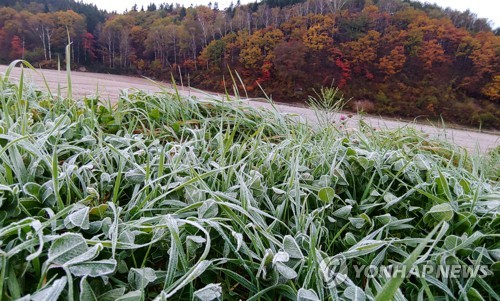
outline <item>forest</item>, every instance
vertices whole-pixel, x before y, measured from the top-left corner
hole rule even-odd
[[[350,101],[345,104],[347,109],[376,115],[435,120],[443,120],[475,128],[500,129],[500,28],[494,29],[489,21],[478,17],[470,11],[461,12],[415,1],[401,0],[266,0],[246,5],[237,2],[222,10],[216,1],[203,6],[187,7],[174,3],[135,5],[122,14],[100,10],[96,6],[70,0],[40,0],[24,1],[0,0],[0,63],[7,63],[15,59],[26,59],[36,67],[55,68],[64,62],[64,50],[69,38],[72,44],[72,67],[93,71],[146,76],[159,80],[175,80],[191,86],[219,92],[233,92],[233,82],[251,97],[269,96],[276,101],[287,103],[304,103],[324,86],[338,86]]]

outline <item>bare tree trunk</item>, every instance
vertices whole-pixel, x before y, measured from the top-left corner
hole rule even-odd
[[[43,25],[42,26],[40,30],[40,28],[36,28],[36,32],[40,32],[39,33],[38,35],[42,42],[43,47],[44,55],[45,60],[47,60],[47,51],[46,44],[45,33],[45,29]]]
[[[53,32],[53,30],[48,31],[50,30],[47,27],[46,29],[46,33],[48,48],[48,52],[49,56],[48,56],[50,61],[52,60],[51,43],[51,39]]]
[[[248,11],[247,14],[247,25],[250,36],[252,33],[251,23],[252,25],[252,19],[250,11]]]
[[[334,13],[335,13],[340,10],[345,6],[348,1],[349,0],[334,0],[332,1],[327,3],[329,7],[331,12]]]
[[[176,37],[175,32],[173,36],[174,50],[174,63],[177,64],[177,51],[176,47],[177,47],[176,41]]]
[[[192,36],[192,40],[193,56],[195,66],[195,70],[197,70],[197,58],[196,47],[197,49],[194,33]]]
[[[112,52],[111,47],[112,47],[111,43],[112,44],[110,35],[108,33],[108,53],[109,67],[112,68]]]

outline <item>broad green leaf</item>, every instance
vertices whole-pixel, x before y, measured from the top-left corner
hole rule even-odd
[[[356,217],[350,217],[348,219],[353,226],[357,229],[360,229],[365,225],[366,221],[365,219]]]
[[[85,253],[89,249],[85,240],[81,235],[72,233],[65,233],[54,241],[50,247],[48,253],[48,261],[60,265],[62,265]]]
[[[497,249],[489,250],[489,254],[493,260],[498,261],[496,262],[500,261],[500,250],[498,247]]]
[[[439,177],[435,179],[437,193],[440,195],[444,194],[446,197],[446,201],[451,202],[452,201],[452,197],[450,189],[448,180],[447,178],[439,168],[438,171]]]
[[[372,220],[371,219],[367,214],[363,213],[361,215],[360,213],[360,218],[364,219],[370,226],[372,224]]]
[[[78,227],[84,230],[88,230],[89,228],[89,214],[90,208],[88,207],[83,207],[73,212],[69,215],[67,216],[65,220],[65,224],[68,229],[70,229],[74,227]]]
[[[333,188],[329,187],[325,187],[321,189],[320,189],[318,193],[318,196],[320,200],[326,203],[329,203],[333,201],[335,196],[335,191]]]
[[[467,299],[471,301],[481,301],[485,300],[479,291],[478,291],[474,288],[470,288],[467,292]]]
[[[356,286],[348,286],[344,291],[344,297],[349,300],[356,301],[365,301],[366,299],[366,295],[362,289]]]
[[[372,165],[373,167],[373,162],[364,157],[358,157],[357,159],[357,163],[365,170],[369,169]]]
[[[0,191],[5,191],[10,193],[14,192],[13,191],[10,187],[6,185],[0,184]]]
[[[145,179],[145,175],[143,171],[139,169],[135,169],[133,170],[127,171],[125,174],[125,178],[133,184],[139,184],[144,183]]]
[[[446,237],[444,242],[444,246],[447,250],[451,250],[455,248],[461,244],[462,243],[462,239],[459,237],[455,235],[450,235]]]
[[[185,196],[189,203],[196,203],[201,202],[205,200],[205,194],[203,190],[193,185],[189,185],[185,187]]]
[[[138,269],[134,268],[130,269],[129,273],[128,274],[128,281],[131,286],[136,289],[141,290],[148,286],[149,284],[153,282],[157,279],[156,274],[154,270],[148,267],[146,268]]]
[[[218,284],[209,284],[203,288],[196,291],[194,293],[195,298],[196,298],[202,301],[207,301],[218,300],[221,298],[222,294],[222,289],[221,284],[216,283]]]
[[[338,209],[332,213],[333,216],[345,219],[347,219],[350,215],[353,207],[351,205],[347,205]]]
[[[314,290],[310,289],[299,288],[297,295],[297,301],[320,301],[320,300],[317,294]]]
[[[349,246],[355,245],[357,242],[357,240],[353,233],[349,232],[347,232],[344,239],[345,243]]]
[[[398,200],[398,197],[397,197],[393,194],[390,192],[386,192],[388,193],[385,193],[383,197],[384,201],[385,201],[389,204],[393,203]]]
[[[432,163],[427,156],[421,154],[417,154],[414,158],[414,162],[418,169],[419,168],[421,170],[426,171],[431,169],[431,165]]]
[[[471,185],[469,181],[463,178],[461,179],[460,179],[459,183],[461,186],[465,194],[470,194],[471,190]]]
[[[29,182],[24,185],[22,190],[23,190],[24,193],[32,197],[38,201],[41,202],[40,195],[41,186],[37,183]]]
[[[157,120],[159,120],[161,115],[159,110],[156,108],[154,109],[149,112],[149,116],[154,119]]]
[[[494,260],[491,258],[487,249],[483,247],[476,247],[471,255],[472,255],[472,258],[477,261],[477,260],[481,259],[481,263],[488,265],[490,265],[494,263]]]
[[[376,216],[375,219],[379,221],[384,225],[386,225],[393,221],[397,220],[396,218],[391,216],[391,214],[387,213],[387,214]]]
[[[56,198],[54,192],[54,185],[52,180],[49,181],[41,185],[40,190],[42,201],[44,205],[53,206],[54,206],[56,202]]]
[[[451,250],[449,251],[454,251],[462,249],[465,249],[472,245],[478,240],[484,237],[486,235],[478,231],[477,231],[470,235],[471,236],[463,235],[465,236],[461,237],[462,241],[460,245],[457,246]]]
[[[125,293],[126,289],[124,287],[120,287],[105,292],[98,296],[97,299],[99,301],[113,301],[117,300],[122,297]]]
[[[475,225],[477,221],[477,217],[473,213],[467,212],[457,212],[456,215],[456,219],[455,217],[456,222],[453,225],[457,233],[466,233],[471,234],[474,229],[474,225]]]
[[[121,232],[118,237],[118,241],[123,243],[130,244],[134,244],[135,240],[135,235],[132,231],[128,230],[125,230]]]
[[[139,290],[135,290],[137,291],[132,291],[116,299],[116,301],[143,301],[142,292]]]
[[[34,301],[57,301],[58,299],[65,287],[67,282],[67,278],[66,277],[62,277],[62,278],[55,281],[54,282],[54,283],[31,296],[31,300]]]
[[[298,275],[294,270],[283,263],[281,262],[277,262],[275,265],[275,267],[279,274],[286,279],[295,279]]]
[[[15,272],[15,266],[11,263],[8,267],[8,272],[6,282],[9,293],[9,294],[13,299],[17,299],[21,298],[21,294],[22,294],[19,280]],[[2,267],[0,266],[0,268],[4,268]]]
[[[287,234],[284,238],[283,243],[284,251],[289,254],[290,258],[299,259],[303,259],[304,257],[297,243],[293,237]]]
[[[82,277],[83,276],[94,277],[98,277],[105,276],[111,274],[116,270],[117,264],[116,260],[112,259],[107,259],[109,260],[89,261],[80,263],[72,265],[68,268],[73,275]]]
[[[105,186],[107,184],[111,182],[111,178],[110,174],[109,174],[105,172],[104,171],[101,175],[100,179],[101,183],[101,185]]]
[[[272,187],[273,192],[276,194],[281,195],[286,194],[286,191],[283,190],[275,187]]]
[[[96,296],[90,284],[88,283],[87,278],[88,277],[83,277],[80,283],[80,294],[79,296],[80,300],[91,301],[99,301]]]
[[[453,217],[454,213],[453,209],[449,203],[443,203],[434,206],[428,211],[424,217],[424,221],[427,222],[434,221],[438,222],[445,221],[450,221]]]
[[[315,182],[315,185],[321,187],[329,187],[331,185],[332,181],[331,176],[327,175],[321,175],[318,181]]]
[[[267,275],[267,265],[272,263],[273,259],[273,253],[270,249],[266,249],[265,253],[263,257],[256,275],[257,277],[261,277],[261,274],[263,279],[266,279]]]
[[[104,215],[108,207],[108,205],[106,204],[101,204],[101,205],[91,208],[89,214],[92,215],[96,216],[102,219],[106,215]]]
[[[204,244],[206,243],[206,239],[204,237],[198,236],[187,236],[186,239],[186,246],[188,251],[192,254],[194,254],[198,248],[199,248]]]
[[[99,253],[102,248],[102,244],[97,244],[89,248],[83,253],[67,261],[62,265],[66,266],[69,266],[81,263],[86,262],[95,258]]]
[[[219,211],[218,210],[218,206],[216,202],[212,199],[207,199],[209,200],[204,201],[202,205],[198,208],[198,217],[201,218],[213,218],[217,216]]]
[[[290,255],[286,252],[281,251],[277,253],[276,253],[273,258],[273,264],[275,264],[279,262],[288,262],[290,259]]]

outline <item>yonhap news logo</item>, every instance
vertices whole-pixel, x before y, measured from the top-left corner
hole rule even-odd
[[[371,279],[380,277],[385,278],[408,278],[412,277],[423,278],[427,276],[431,276],[438,279],[460,279],[483,278],[494,275],[487,265],[476,265],[454,264],[449,265],[421,264],[413,265],[409,267],[402,264],[382,265],[348,265],[346,258],[342,255],[335,256],[326,258],[320,262],[320,268],[322,272],[324,283],[326,287],[333,287],[338,286],[350,279]]]
[[[320,263],[320,268],[322,272],[325,285],[328,287],[334,287],[339,285],[345,282],[348,278],[348,268],[346,258],[342,255],[336,255],[332,257],[328,257],[324,259]]]

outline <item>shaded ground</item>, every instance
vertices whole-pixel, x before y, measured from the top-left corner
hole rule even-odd
[[[138,89],[151,92],[158,91],[162,89],[172,90],[172,85],[161,83],[155,83],[146,79],[135,77],[84,72],[71,72],[73,97],[80,98],[85,96],[99,94],[102,99],[110,99],[112,102],[117,100],[122,90],[127,89]],[[437,137],[455,143],[472,151],[477,149],[482,152],[500,145],[500,136],[495,134],[481,133],[473,131],[458,129],[442,129],[427,125],[417,124],[391,120],[374,117],[362,116],[367,123],[376,128],[387,128],[392,129],[407,126],[413,127],[423,131],[433,137]],[[45,84],[42,75],[43,74],[52,93],[56,93],[58,84],[60,84],[62,96],[67,94],[66,82],[67,82],[66,72],[62,71],[60,72],[53,70],[43,70],[36,73],[30,71],[25,74],[26,78],[36,83],[38,87],[44,88]],[[313,122],[317,122],[317,117],[312,109],[282,105],[277,105],[278,110],[284,113],[289,113],[296,114],[308,121]],[[218,98],[222,96],[215,94],[201,91],[189,88],[181,87],[178,92],[186,96],[195,96],[201,98],[213,97]],[[361,116],[355,115],[347,122],[347,126],[352,127],[356,126]],[[271,107],[268,103],[249,100],[247,104],[254,106]],[[14,79],[20,78],[20,68],[15,68],[10,76]],[[0,64],[0,72],[4,73],[7,67]]]

